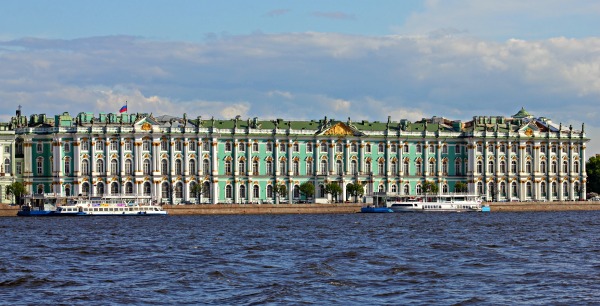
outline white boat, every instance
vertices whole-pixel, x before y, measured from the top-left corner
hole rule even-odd
[[[61,206],[57,208],[57,213],[65,216],[69,215],[84,216],[125,216],[160,215],[167,215],[167,212],[163,210],[161,206],[151,204],[149,199],[144,199],[137,196],[108,196],[106,197],[82,198],[73,198],[67,201],[67,205]]]
[[[386,206],[396,212],[478,212],[482,211],[482,201],[480,196],[471,194],[464,194],[456,193],[454,194],[424,195],[398,196],[391,196],[386,199]]]

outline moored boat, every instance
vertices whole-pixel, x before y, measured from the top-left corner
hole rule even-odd
[[[151,205],[149,199],[145,199],[138,197],[113,195],[113,196],[86,198],[75,197],[59,201],[50,197],[43,198],[43,201],[32,201],[30,204],[22,206],[21,210],[16,214],[19,216],[114,216],[154,216],[167,215],[167,212],[157,205]],[[61,205],[62,201],[67,204]],[[43,206],[39,203],[46,203]]]
[[[386,202],[386,206],[396,212],[477,212],[482,211],[481,196],[470,194],[453,193],[451,194],[423,195],[409,196],[401,196],[389,197]]]

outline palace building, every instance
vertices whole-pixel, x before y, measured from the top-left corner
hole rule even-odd
[[[131,194],[149,196],[161,203],[271,203],[275,201],[275,186],[285,184],[288,193],[282,197],[285,201],[294,202],[306,199],[298,189],[303,182],[313,182],[316,198],[332,198],[324,192],[326,184],[337,183],[342,189],[337,201],[350,199],[345,187],[350,183],[361,183],[367,194],[382,192],[410,195],[423,193],[423,184],[427,181],[435,183],[441,193],[456,192],[459,186],[468,186],[468,192],[480,194],[490,201],[556,201],[585,199],[585,145],[589,140],[585,135],[584,126],[579,130],[557,124],[546,118],[537,118],[522,109],[512,117],[478,116],[466,122],[438,117],[428,118],[413,122],[406,120],[378,122],[327,119],[300,121],[282,120],[191,118],[145,114],[81,113],[74,117],[67,113],[48,117],[43,114],[24,116],[18,111],[9,124],[14,132],[14,145],[5,146],[14,151],[14,172],[17,180],[22,181],[31,193],[54,193],[62,196]]]

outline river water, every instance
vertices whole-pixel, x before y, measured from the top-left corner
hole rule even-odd
[[[600,303],[600,212],[538,212],[534,213],[453,213],[289,215],[180,216],[146,217],[1,218],[0,304],[13,305],[61,304],[68,305],[118,305],[123,304],[156,305],[172,304],[183,305],[209,304],[218,305],[298,304],[339,305],[433,305],[522,305],[549,304],[582,305]]]

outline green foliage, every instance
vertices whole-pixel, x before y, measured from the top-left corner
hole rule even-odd
[[[349,195],[355,197],[355,201],[357,201],[357,197],[360,196],[362,196],[364,193],[364,188],[362,184],[358,183],[351,183],[347,185],[347,191]]]
[[[285,195],[287,191],[287,186],[286,188],[285,184],[275,184],[274,188],[273,186],[273,191],[275,195],[276,199],[276,204],[279,204],[279,199],[281,195]]]
[[[337,196],[342,193],[342,189],[337,183],[331,182],[325,185],[325,193],[330,194],[331,194],[333,199],[337,199]]]
[[[201,196],[204,190],[203,186],[204,185],[200,183],[200,184],[197,183],[193,185],[190,190],[196,197],[196,198],[200,199]]]
[[[26,194],[26,190],[24,185],[20,182],[15,182],[11,184],[6,186],[5,190],[5,194],[7,198],[11,196],[15,196],[17,204],[18,203],[22,203],[21,202],[22,197]]]
[[[422,187],[423,187],[423,191],[427,194],[436,194],[438,191],[438,187],[436,183],[429,181],[425,181]]]
[[[315,189],[314,184],[313,186],[312,182],[307,181],[307,182],[302,183],[299,187],[300,192],[308,198],[310,198],[314,195]]]
[[[587,192],[593,192],[600,193],[600,155],[590,157],[586,164],[587,178]]]
[[[462,182],[457,182],[454,187],[455,188],[455,192],[467,192],[468,190],[468,185],[466,183]]]

